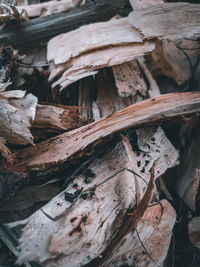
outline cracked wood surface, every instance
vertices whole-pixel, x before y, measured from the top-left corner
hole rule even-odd
[[[38,144],[34,147],[22,150],[18,153],[18,157],[26,164],[29,169],[34,169],[43,170],[64,162],[97,140],[101,139],[109,135],[128,128],[137,128],[149,124],[155,123],[160,120],[164,121],[190,114],[200,111],[200,92],[188,92],[186,93],[176,93],[163,95],[146,100],[130,106],[120,111],[110,115],[95,122],[45,141]]]
[[[21,251],[18,259],[18,263],[24,263],[30,260],[40,262],[44,267],[65,266],[81,266],[88,263],[100,255],[104,251],[116,232],[123,223],[123,217],[126,212],[126,208],[134,207],[136,198],[135,195],[135,182],[136,176],[129,172],[123,171],[114,176],[113,178],[97,187],[91,197],[89,189],[87,197],[79,198],[68,212],[57,221],[50,220],[40,209],[27,219],[27,224],[20,239],[20,247]],[[133,160],[139,161],[137,157],[132,159],[129,153],[129,148],[122,142],[118,142],[112,150],[105,154],[104,157],[98,158],[88,167],[93,176],[86,184],[86,177],[84,172],[78,176],[69,184],[68,188],[55,197],[47,204],[42,209],[48,214],[53,217],[57,216],[62,213],[65,209],[70,207],[72,203],[68,201],[65,196],[70,193],[74,194],[77,190],[82,188],[83,192],[104,181],[110,176],[114,174],[122,168],[126,168],[133,169]],[[137,227],[137,231],[147,250],[155,261],[161,263],[164,261],[170,241],[173,227],[176,215],[174,210],[170,204],[164,199],[160,204],[147,208],[143,216],[139,221]],[[135,232],[130,231],[119,243],[116,249],[104,263],[103,266],[121,266],[125,258],[128,264],[135,263],[135,256],[140,254],[138,265],[143,262],[150,264],[149,266],[154,263],[144,249]],[[149,171],[147,170],[145,179],[148,183],[150,176]],[[144,187],[145,193],[147,186],[141,179],[140,181]]]

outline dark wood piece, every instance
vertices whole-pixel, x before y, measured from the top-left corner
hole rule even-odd
[[[26,23],[10,27],[6,27],[0,31],[0,45],[12,45],[13,47],[30,46],[34,43],[48,40],[53,37],[61,33],[70,31],[77,28],[82,25],[87,24],[94,22],[101,21],[105,21],[111,18],[118,13],[120,13],[123,15],[127,15],[131,11],[131,7],[127,3],[129,2],[126,0],[102,0],[98,1],[90,2],[83,6],[79,8],[72,8],[69,12],[65,13],[56,14],[45,17],[39,18]]]

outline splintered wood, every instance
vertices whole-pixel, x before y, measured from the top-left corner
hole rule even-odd
[[[132,60],[138,56],[142,56],[152,51],[155,47],[156,38],[175,40],[182,38],[198,38],[199,34],[199,26],[200,22],[199,18],[200,6],[183,3],[172,4],[156,5],[150,7],[136,10],[129,14],[128,18],[115,19],[107,22],[99,23],[83,26],[77,30],[63,34],[51,40],[48,44],[47,58],[51,62],[51,72],[50,79],[53,83],[53,87],[58,86],[62,89],[74,82],[82,78],[94,74],[96,70],[103,67],[117,65]],[[57,76],[62,74],[61,78],[54,82],[53,81]],[[170,15],[170,26],[169,23],[169,13]]]
[[[27,148],[21,151],[18,156],[31,169],[43,170],[64,162],[94,142],[112,134],[128,128],[137,128],[144,125],[156,123],[160,120],[169,120],[187,114],[191,114],[200,111],[200,93],[196,92],[190,93],[177,93],[164,95],[147,100],[130,106],[105,118],[103,118],[98,121],[66,133],[46,141],[40,143],[34,147]]]
[[[79,0],[63,0],[59,2],[52,1],[24,6],[30,17],[47,16],[41,19],[37,18],[39,24],[33,21],[26,27],[53,23],[52,17],[46,15],[64,11],[71,27],[64,25],[60,34],[44,44],[22,50],[23,57],[10,47],[1,47],[0,52],[0,161],[0,238],[16,256],[16,264],[21,265],[37,264],[46,267],[134,266],[139,267],[174,266],[174,241],[177,247],[177,229],[184,221],[184,229],[189,228],[186,237],[194,247],[199,248],[199,225],[198,209],[200,201],[199,192],[200,167],[199,134],[200,92],[194,90],[199,87],[198,75],[200,71],[199,44],[200,30],[200,5],[184,3],[165,3],[161,0],[131,0],[128,6],[122,1],[109,1],[106,5],[112,15],[118,13],[116,6],[130,8],[125,17],[117,16],[108,21],[94,23],[77,28],[79,15],[86,24],[91,14],[101,14],[105,7],[104,0],[91,2]],[[58,14],[52,16],[61,21],[63,17]],[[171,93],[167,94],[161,85],[166,86]],[[173,236],[173,227],[178,220],[175,229],[175,242]],[[18,240],[12,240],[13,233],[17,235]],[[0,267],[2,263],[0,250]],[[190,221],[194,213],[196,217]],[[194,256],[196,252],[191,250]]]
[[[20,245],[21,251],[18,259],[18,263],[26,262],[30,260],[37,260],[45,266],[80,266],[86,264],[101,255],[111,241],[115,233],[122,225],[122,219],[125,214],[127,208],[134,207],[138,204],[135,196],[136,184],[136,179],[147,191],[147,185],[137,176],[125,170],[117,173],[125,168],[133,170],[133,163],[135,159],[128,155],[129,151],[120,141],[115,148],[101,159],[98,159],[88,167],[94,175],[89,184],[85,182],[85,174],[79,176],[70,184],[66,190],[61,193],[40,210],[28,218],[26,227],[20,240]],[[164,261],[171,236],[171,230],[174,224],[176,216],[175,212],[171,205],[166,201],[162,201],[147,209],[143,216],[139,221],[137,225],[137,232],[127,233],[119,242],[116,249],[102,266],[120,266],[123,258],[127,264],[133,262],[145,262],[153,266],[155,261],[161,263]],[[82,193],[73,204],[65,200],[65,196],[72,194],[76,195],[77,190],[82,189]],[[158,245],[162,241],[162,249],[159,249],[159,254],[154,249],[154,245]],[[53,218],[63,213],[59,220],[53,220],[44,215],[47,214]],[[146,242],[144,245],[148,252],[143,253],[142,242]],[[106,181],[107,177],[115,175],[112,179]],[[138,253],[144,255],[136,260]],[[152,260],[147,254],[150,253]],[[74,189],[74,184],[78,185]],[[166,238],[162,238],[164,233]],[[136,236],[139,235],[140,239]]]

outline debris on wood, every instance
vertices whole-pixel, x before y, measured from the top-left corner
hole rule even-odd
[[[1,2],[0,7],[0,45],[0,229],[0,266],[74,267],[81,266],[149,266],[200,266],[199,237],[200,178],[199,131],[200,95],[199,89],[200,59],[199,20],[200,4],[178,3],[165,3],[161,0],[109,0],[82,1],[78,0],[45,1],[37,0],[16,0],[11,3]],[[29,15],[29,21],[23,21],[24,9]]]

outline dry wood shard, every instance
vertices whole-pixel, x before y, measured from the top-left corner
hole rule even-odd
[[[121,172],[108,181],[97,188],[92,195],[90,189],[121,169],[125,167],[131,167],[132,161],[128,155],[129,151],[124,146],[120,141],[113,150],[100,159],[95,160],[89,167],[91,171],[95,176],[91,179],[89,184],[84,182],[85,178],[84,173],[80,175],[69,185],[67,189],[54,198],[46,205],[42,208],[45,212],[53,217],[57,216],[71,206],[71,203],[64,198],[67,193],[74,194],[78,189],[82,188],[83,192],[87,192],[87,196],[79,198],[65,216],[61,217],[58,221],[51,221],[40,209],[28,219],[28,223],[24,229],[23,234],[20,240],[20,247],[21,251],[18,259],[18,263],[22,263],[31,260],[37,261],[41,263],[45,266],[80,266],[88,263],[93,259],[99,256],[106,248],[113,235],[122,224],[126,208],[133,207],[135,203],[135,180],[133,174],[126,171]],[[162,201],[161,205],[154,206],[147,209],[144,215],[138,223],[137,230],[145,246],[156,261],[161,262],[164,260],[170,240],[173,226],[175,221],[175,213],[170,204],[166,201]],[[124,257],[133,265],[135,255],[140,251],[142,246],[135,233],[130,232],[122,241],[109,259],[105,262],[103,266],[112,266],[113,257],[118,260],[118,266],[123,263]],[[140,261],[151,262],[147,253],[143,253]],[[153,249],[156,244],[157,248],[155,252]],[[78,184],[76,190],[73,184]],[[165,239],[162,232],[164,229]],[[135,254],[136,247],[138,252]],[[158,245],[162,242],[162,246]]]
[[[56,37],[48,43],[48,60],[52,62],[50,80],[53,81],[58,75],[62,74],[61,78],[53,83],[53,87],[58,86],[62,89],[81,78],[93,75],[95,70],[108,66],[112,66],[124,63],[130,61],[139,56],[141,56],[152,51],[155,46],[155,38],[173,39],[186,38],[196,38],[200,35],[199,30],[199,16],[200,6],[181,3],[173,4],[154,5],[153,7],[138,9],[129,14],[129,18],[108,21],[108,22],[92,24],[87,26],[83,26],[77,30]],[[188,75],[182,76],[175,79],[180,83],[183,83]],[[173,62],[169,62],[170,68],[173,69]],[[152,43],[148,43],[147,39],[152,39]],[[181,69],[177,63],[175,67]],[[87,34],[87,38],[81,37]],[[112,46],[111,49],[107,47]],[[170,22],[169,20],[170,13]]]
[[[56,13],[67,11],[71,8],[73,8],[77,6],[81,1],[77,0],[63,0],[58,2],[60,3],[58,5],[57,1],[49,1],[44,3],[25,5],[27,6],[18,6],[19,9],[25,9],[29,17],[45,16],[50,15]]]
[[[200,92],[189,92],[187,93],[176,93],[164,95],[137,103],[98,121],[66,133],[41,143],[32,148],[29,148],[22,151],[17,155],[25,162],[29,168],[43,169],[63,162],[70,158],[75,154],[97,140],[127,128],[138,127],[147,124],[152,124],[160,120],[169,120],[179,116],[195,113],[200,111]]]
[[[200,180],[200,150],[199,152],[200,143],[199,128],[196,132],[196,136],[194,136],[192,140],[187,145],[180,164],[179,169],[177,184],[176,189],[179,195],[186,204],[194,211],[196,210],[196,201],[198,197],[198,194],[197,196]]]
[[[167,3],[162,5],[157,5],[144,9],[139,9],[136,11],[129,14],[129,21],[133,27],[141,33],[142,33],[145,39],[149,39],[157,37],[167,39],[192,38],[198,38],[200,35],[199,29],[200,21],[200,5],[195,4],[181,3]]]
[[[123,45],[133,43],[142,43],[143,39],[142,35],[133,28],[129,23],[127,18],[123,18],[121,19],[117,19],[106,22],[101,22],[80,27],[79,29],[58,36],[49,41],[48,45],[47,58],[49,62],[53,60],[55,64],[60,64],[64,63],[77,56],[84,53],[101,48],[112,46]]]
[[[0,99],[0,125],[1,123],[0,132],[0,136],[5,137],[9,143],[18,144],[33,144],[33,137],[30,131],[31,126],[34,120],[37,102],[37,98],[31,94],[29,94],[24,97],[24,92],[21,96],[19,92],[18,99],[13,100],[13,98],[9,99]],[[4,98],[5,95],[10,96],[8,92],[4,92]],[[10,94],[16,94],[14,92]]]
[[[82,126],[88,122],[83,120],[82,120],[78,114],[77,111],[78,107],[69,107],[60,105],[40,105],[38,104],[37,106],[35,119],[34,122],[33,127],[39,129],[43,129],[43,131],[50,132],[60,132],[74,129],[75,128]]]

